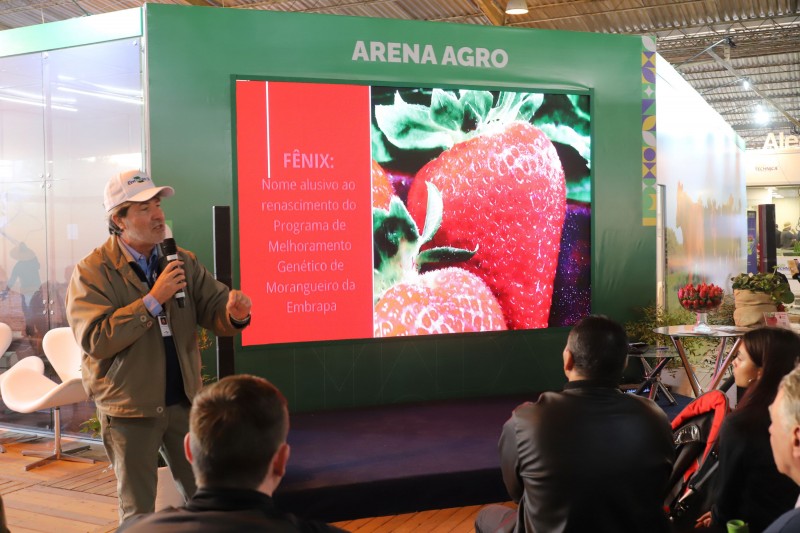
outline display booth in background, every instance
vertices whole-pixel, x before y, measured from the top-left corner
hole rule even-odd
[[[571,322],[587,312],[602,313],[624,322],[655,299],[655,183],[656,179],[655,56],[653,40],[630,36],[517,29],[436,23],[150,4],[143,8],[0,33],[2,55],[21,55],[100,42],[142,35],[145,97],[146,159],[155,183],[172,185],[177,193],[164,204],[178,244],[196,252],[205,265],[212,265],[212,205],[233,205],[234,282],[264,302],[253,310],[253,334],[235,346],[235,370],[265,376],[284,391],[294,411],[529,392],[559,388],[564,381],[561,354]],[[353,196],[338,190],[336,202],[355,201],[358,210],[344,240],[359,248],[355,256],[338,256],[363,290],[370,282],[374,255],[369,246],[374,213],[365,185],[373,180],[367,165],[375,159],[391,171],[391,158],[408,161],[427,150],[428,161],[447,148],[446,142],[399,156],[397,142],[381,144],[374,127],[382,122],[377,107],[408,103],[436,107],[436,102],[477,100],[459,120],[467,122],[507,101],[502,95],[521,95],[522,108],[558,147],[561,162],[578,152],[576,168],[566,168],[565,202],[590,210],[585,236],[554,245],[577,258],[572,281],[555,282],[553,307],[582,298],[589,300],[572,315],[554,322],[550,310],[544,320],[501,331],[376,339],[370,304],[373,290],[358,295],[358,305],[325,310],[342,315],[324,330],[317,306],[296,308],[304,319],[285,324],[269,304],[280,291],[281,275],[262,281],[258,274],[274,267],[296,227],[325,220],[330,227],[315,226],[326,241],[338,217],[332,207],[317,218],[293,218],[297,213],[268,217],[261,203],[274,201],[261,182],[273,175],[241,143],[245,137],[274,147],[280,139],[241,130],[242,124],[294,136],[263,163],[286,163],[285,152],[301,155],[298,182],[355,182]],[[280,116],[242,105],[241,84],[246,83],[276,97],[287,86]],[[99,204],[74,215],[75,232],[103,217]],[[581,119],[584,131],[547,110],[555,101]],[[284,235],[274,240],[272,254],[258,254],[259,237],[276,231]],[[423,233],[427,199],[416,212],[406,195],[404,203]],[[279,200],[321,202],[335,197],[318,190],[314,195]],[[355,131],[339,131],[342,121],[351,116]],[[355,99],[353,115],[343,115],[344,102]],[[517,224],[527,231],[533,220],[522,216]],[[520,271],[513,278],[525,281],[534,272]],[[254,178],[257,185],[252,195],[243,190]],[[332,179],[318,179],[333,164]],[[358,319],[362,325],[350,332],[341,333]],[[569,293],[570,286],[584,287],[583,294]],[[341,148],[322,146],[335,137]],[[293,284],[324,282],[325,276]],[[290,268],[302,271],[302,257]],[[208,367],[213,365],[213,354],[205,353]],[[336,91],[351,86],[350,96]],[[318,257],[306,248],[306,260]]]
[[[678,309],[677,289],[688,283],[714,283],[730,293],[730,278],[747,270],[748,243],[744,162],[744,143],[731,127],[683,78],[675,69],[659,56],[657,64],[657,99],[659,123],[658,150],[658,182],[664,186],[666,200],[665,219],[667,253],[666,286],[667,308]]]

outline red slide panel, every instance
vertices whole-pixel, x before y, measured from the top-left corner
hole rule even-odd
[[[236,86],[238,192],[241,287],[253,300],[253,324],[243,332],[243,346],[279,343],[364,338],[372,338],[372,236],[370,122],[370,92],[367,86],[255,81],[238,81]]]

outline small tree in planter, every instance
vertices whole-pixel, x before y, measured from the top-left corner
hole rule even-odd
[[[771,273],[759,273],[753,274],[743,273],[731,278],[735,301],[734,321],[737,326],[752,326],[763,323],[763,313],[783,310],[783,305],[794,302],[795,297],[791,290],[787,278],[776,271]]]

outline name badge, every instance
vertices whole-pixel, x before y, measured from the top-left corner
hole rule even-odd
[[[162,337],[167,337],[172,336],[171,330],[168,323],[166,315],[159,315],[158,320]]]

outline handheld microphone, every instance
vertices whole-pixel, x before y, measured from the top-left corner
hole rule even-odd
[[[166,258],[167,262],[178,261],[177,246],[174,238],[168,237],[163,240],[160,246],[163,256]],[[181,289],[173,295],[179,307],[184,309],[185,303],[185,292]]]

